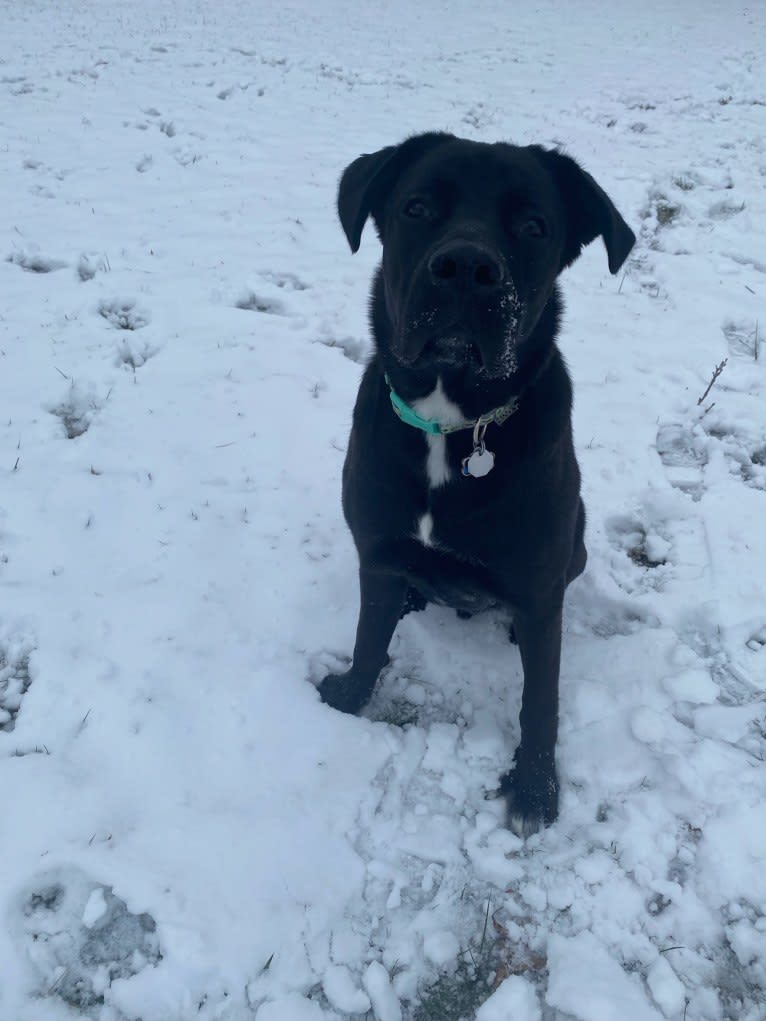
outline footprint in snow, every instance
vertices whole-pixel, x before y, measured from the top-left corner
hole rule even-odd
[[[708,459],[707,446],[703,437],[690,426],[683,423],[663,423],[658,429],[656,440],[656,448],[671,485],[690,496],[696,502],[700,500],[704,491],[703,471]]]
[[[86,386],[73,381],[70,385],[66,397],[59,403],[46,407],[48,411],[60,419],[68,439],[74,439],[84,434],[89,428],[97,414],[103,406],[103,402],[98,398],[92,385]]]
[[[614,636],[628,636],[648,628],[656,628],[660,626],[660,621],[642,607],[624,599],[615,599],[598,588],[592,576],[586,574],[576,582],[579,594],[567,604],[565,620],[566,631],[576,634],[594,634],[598,637],[608,639]]]
[[[745,210],[745,202],[737,204],[726,200],[722,200],[711,205],[708,211],[709,218],[717,220],[725,220],[733,217]]]
[[[16,251],[6,257],[6,261],[16,265],[25,271],[38,274],[44,274],[67,267],[67,263],[62,260],[40,254],[36,252]]]
[[[204,158],[200,153],[188,146],[181,146],[174,150],[173,157],[180,166],[187,167],[195,164]]]
[[[146,326],[150,321],[149,313],[144,309],[133,299],[113,299],[101,301],[98,306],[98,313],[111,325],[117,329],[127,331],[136,331]]]
[[[253,291],[249,291],[242,295],[239,300],[235,302],[235,307],[243,310],[254,311],[267,314],[285,316],[287,312],[283,303],[275,299],[267,298],[260,296]]]
[[[275,272],[267,271],[259,274],[266,280],[280,288],[293,291],[301,291],[309,289],[310,285],[306,283],[294,274],[286,272]]]
[[[737,420],[717,409],[691,425],[680,423],[665,423],[658,428],[656,447],[671,485],[690,495],[695,502],[700,500],[704,492],[704,470],[708,462],[711,449],[715,448],[721,451],[731,472],[752,488],[766,490],[766,444],[758,441],[762,431],[758,418],[747,414],[747,403]],[[741,396],[743,402],[750,400],[746,394]],[[730,404],[736,396],[730,395]]]
[[[77,276],[81,282],[86,282],[92,279],[100,272],[107,272],[111,269],[107,255],[101,255],[103,254],[83,252],[78,259],[76,267],[76,272]]]
[[[137,338],[125,337],[118,346],[115,361],[116,366],[124,366],[134,371],[142,366],[151,358],[158,353],[159,348],[147,341],[143,341]]]
[[[626,515],[615,515],[606,522],[607,533],[613,546],[625,554],[638,567],[649,570],[661,567],[667,563],[671,544],[654,530],[644,525],[638,518]]]
[[[703,420],[703,427],[708,437],[717,444],[731,473],[751,488],[762,490],[766,490],[766,444],[762,442],[763,432],[762,418],[748,417],[748,404],[737,419],[718,411]]]
[[[754,320],[736,320],[728,319],[723,324],[721,328],[732,355],[755,361],[760,361],[762,356],[766,361],[766,353],[761,351],[763,339],[760,335],[759,322]]]
[[[75,1010],[88,1011],[104,1003],[106,993],[114,980],[130,978],[148,966],[156,966],[162,958],[154,919],[147,913],[133,914],[110,887],[97,882],[75,867],[63,866],[37,876],[16,897],[11,912],[11,924],[14,934],[36,977],[39,994],[58,998]]]
[[[10,732],[14,729],[23,699],[31,684],[30,657],[34,645],[25,635],[16,637],[7,637],[0,642],[0,731]]]
[[[671,189],[655,185],[649,189],[646,203],[640,213],[643,220],[642,233],[649,241],[650,247],[658,249],[662,247],[659,238],[660,233],[680,220],[685,212],[685,207],[681,200],[670,193]]]
[[[343,337],[337,337],[326,334],[318,338],[318,342],[330,348],[336,348],[340,349],[343,355],[354,363],[361,364],[366,362],[369,352],[368,341],[349,336]]]
[[[669,296],[655,276],[655,267],[646,250],[641,249],[630,256],[627,266],[626,275],[639,289],[652,298],[667,300]],[[649,247],[657,247],[651,234],[644,233],[643,239]]]

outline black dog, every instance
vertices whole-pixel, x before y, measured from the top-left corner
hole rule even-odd
[[[568,156],[536,146],[491,145],[431,132],[355,160],[343,173],[338,196],[339,217],[353,252],[358,249],[364,224],[371,214],[383,245],[383,260],[372,287],[371,319],[376,351],[361,381],[343,475],[343,508],[359,554],[361,605],[352,665],[345,674],[327,676],[319,687],[323,701],[340,710],[356,714],[370,698],[397,622],[406,611],[436,601],[467,615],[496,605],[510,606],[524,671],[520,741],[511,771],[500,780],[512,830],[526,835],[557,818],[558,782],[555,768],[562,605],[566,585],[585,569],[585,517],[571,428],[571,383],[556,342],[562,305],[556,278],[598,234],[604,239],[610,272],[617,273],[634,245],[634,235],[601,187]]]

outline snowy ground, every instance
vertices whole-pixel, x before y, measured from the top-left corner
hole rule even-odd
[[[0,15],[0,862],[0,1020],[239,1021],[473,1021],[713,1021],[766,1019],[766,702],[766,94],[764,6],[703,0],[633,4],[323,0],[319,2],[7,0]],[[589,571],[569,592],[563,654],[560,821],[524,844],[502,827],[499,806],[485,800],[516,743],[521,667],[496,615],[463,622],[439,608],[406,618],[392,643],[392,663],[365,719],[344,718],[321,705],[312,684],[351,649],[356,617],[355,556],[340,513],[339,478],[357,380],[368,351],[365,292],[379,252],[372,230],[353,259],[334,217],[336,179],[357,154],[434,127],[479,139],[564,144],[602,183],[641,237],[625,275],[610,278],[601,245],[594,245],[563,280],[569,310],[562,345],[576,385],[575,428],[589,514]],[[729,361],[700,406],[712,370]]]

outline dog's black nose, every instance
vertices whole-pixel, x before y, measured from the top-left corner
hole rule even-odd
[[[441,286],[449,286],[480,290],[497,288],[504,280],[505,274],[502,262],[491,250],[473,242],[462,241],[445,244],[434,252],[428,262],[428,268],[433,282]]]

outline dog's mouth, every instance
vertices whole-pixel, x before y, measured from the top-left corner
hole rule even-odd
[[[399,359],[414,368],[439,371],[443,369],[457,371],[488,380],[508,378],[515,373],[518,367],[518,342],[514,336],[505,336],[500,343],[480,344],[471,333],[451,330],[429,337],[414,356]]]
[[[426,365],[441,365],[466,368],[479,372],[484,366],[484,359],[479,345],[471,339],[459,333],[449,333],[444,335],[433,337],[427,340],[418,357],[417,362]]]
[[[465,300],[458,295],[447,301],[448,296],[432,295],[429,290],[422,294],[417,288],[404,304],[404,316],[391,317],[397,322],[392,345],[395,356],[404,364],[414,368],[435,369],[447,368],[489,379],[505,378],[516,370],[518,351],[521,342],[524,307],[515,290],[510,285],[500,297],[481,302]]]

